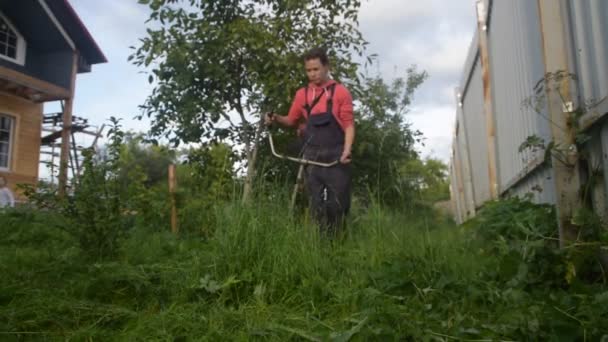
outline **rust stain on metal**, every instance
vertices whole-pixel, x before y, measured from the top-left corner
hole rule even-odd
[[[488,168],[490,191],[490,195],[492,199],[498,199],[498,194],[496,146],[495,121],[493,110],[490,65],[489,59],[487,15],[489,9],[485,7],[483,0],[477,0],[477,12],[479,39],[479,54],[482,70],[483,95],[484,99],[484,112],[486,120],[486,131],[488,147]]]

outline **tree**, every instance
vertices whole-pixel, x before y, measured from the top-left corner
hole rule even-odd
[[[448,200],[450,196],[449,190],[448,171],[448,167],[445,163],[438,159],[430,158],[423,160],[416,158],[407,161],[400,166],[398,172],[399,182],[408,184],[403,188],[414,189],[417,196],[416,200],[422,201],[426,203],[432,203],[444,200]]]
[[[166,184],[168,177],[168,166],[175,163],[176,159],[176,153],[167,146],[158,145],[145,143],[144,138],[141,134],[126,133],[124,139],[124,143],[121,149],[120,156],[121,172],[120,177],[126,185],[131,181],[129,174],[133,169],[139,169],[145,177],[144,184],[149,187],[161,183]]]
[[[420,159],[414,145],[422,139],[422,133],[412,129],[411,125],[405,120],[405,116],[408,112],[416,89],[421,85],[428,76],[426,72],[420,72],[414,67],[409,67],[405,78],[397,76],[389,85],[381,77],[368,77],[364,79],[362,95],[358,98],[356,107],[357,141],[354,148],[354,173],[355,188],[366,191],[370,190],[376,194],[378,198],[386,203],[396,203],[395,198],[403,198],[403,195],[412,191],[411,182],[403,182],[399,172],[402,165],[410,161]]]
[[[137,65],[150,70],[149,82],[156,82],[152,93],[141,107],[143,116],[152,118],[151,136],[168,138],[173,144],[186,143],[207,143],[211,141],[227,141],[242,148],[242,158],[246,160],[247,170],[243,200],[250,196],[260,139],[263,134],[262,112],[272,109],[286,113],[291,98],[298,87],[306,83],[299,55],[312,46],[325,45],[333,62],[332,74],[335,78],[352,85],[357,85],[356,73],[358,65],[352,61],[352,52],[362,56],[366,44],[357,28],[357,18],[360,0],[320,0],[300,1],[278,0],[220,0],[214,1],[138,0],[152,9],[149,20],[156,28],[148,28],[147,35],[129,58]],[[188,8],[176,6],[187,3]]]
[[[234,155],[232,149],[227,144],[215,144],[197,149],[191,149],[188,151],[186,165],[188,165],[191,176],[189,181],[192,184],[181,184],[192,191],[197,194],[203,194],[211,201],[215,201],[224,199],[228,199],[231,194],[230,190],[234,181]]]

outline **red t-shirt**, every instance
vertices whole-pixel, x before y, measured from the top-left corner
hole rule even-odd
[[[330,80],[321,86],[317,86],[311,83],[308,87],[308,102],[305,98],[306,88],[302,88],[297,91],[288,114],[288,119],[293,122],[306,121],[307,117],[307,113],[304,107],[307,102],[310,106],[319,94],[323,93],[321,98],[311,111],[311,115],[321,114],[327,112],[327,101],[330,95],[329,85],[335,84],[332,113],[340,126],[344,130],[350,126],[354,125],[352,97],[349,91],[342,85],[333,80]],[[300,125],[298,130],[300,134],[306,123]]]

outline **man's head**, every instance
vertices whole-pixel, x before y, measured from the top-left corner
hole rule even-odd
[[[6,179],[2,176],[0,176],[0,187],[3,187],[7,185]]]
[[[313,48],[307,52],[304,56],[304,63],[306,71],[307,76],[309,81],[317,85],[321,85],[327,81],[329,77],[329,60],[325,51],[321,48]]]

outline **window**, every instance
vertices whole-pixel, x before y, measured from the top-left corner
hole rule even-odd
[[[12,136],[14,133],[14,119],[8,116],[0,114],[0,169],[8,170],[10,167]]]
[[[8,20],[0,13],[0,58],[6,59],[19,64],[24,65],[25,61],[25,46],[26,44],[24,39]]]

